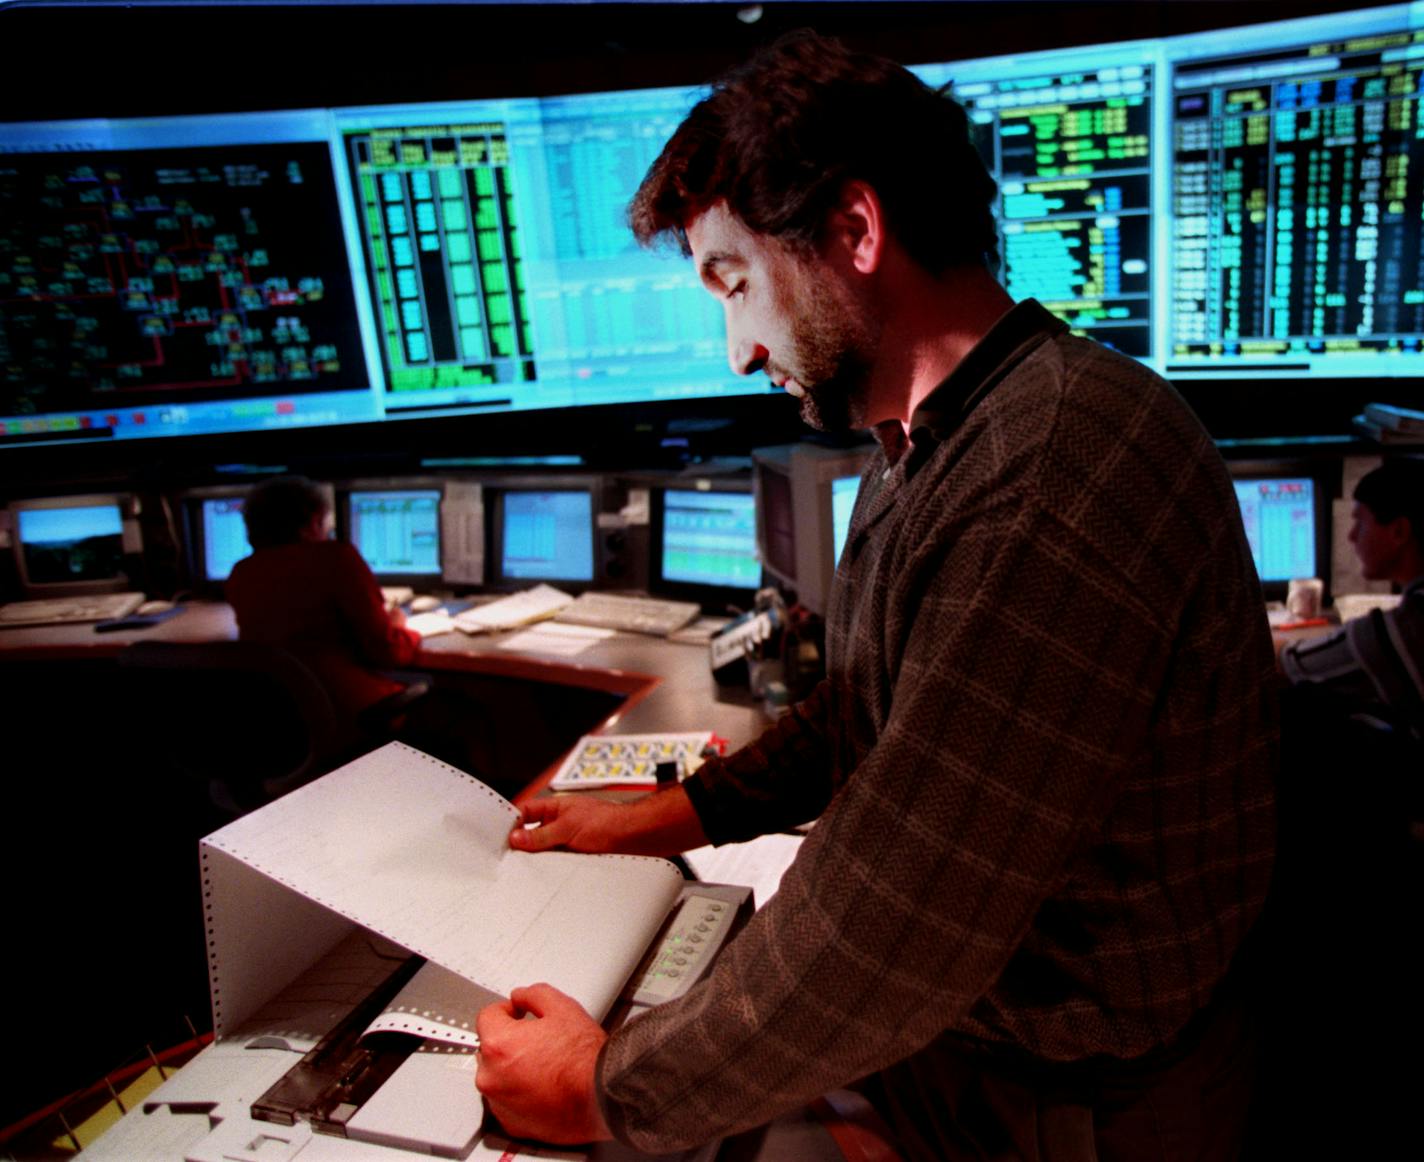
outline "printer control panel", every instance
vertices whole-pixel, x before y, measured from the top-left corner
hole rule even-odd
[[[679,997],[701,978],[728,940],[746,923],[753,911],[752,890],[746,887],[690,882],[684,888],[681,898],[624,991],[624,998],[637,1006],[651,1006]]]

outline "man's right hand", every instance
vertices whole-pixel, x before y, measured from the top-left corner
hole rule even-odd
[[[627,804],[618,804],[576,793],[532,799],[523,806],[521,823],[512,830],[508,843],[516,850],[534,852],[555,849],[583,852],[670,856],[708,843],[687,793],[678,787],[661,790]]]

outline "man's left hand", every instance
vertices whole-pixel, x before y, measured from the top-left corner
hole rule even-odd
[[[599,1111],[593,1077],[597,1054],[608,1036],[578,1003],[549,984],[514,989],[509,1000],[489,1005],[476,1018],[480,1045],[476,1084],[488,1107],[509,1135],[557,1144],[573,1144],[612,1137]]]

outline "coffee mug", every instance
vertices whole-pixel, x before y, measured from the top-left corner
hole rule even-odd
[[[1293,616],[1300,618],[1312,618],[1320,616],[1323,599],[1323,581],[1318,578],[1298,578],[1290,580],[1286,600],[1287,611]]]

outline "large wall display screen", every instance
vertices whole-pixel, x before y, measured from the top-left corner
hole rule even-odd
[[[628,201],[663,144],[704,90],[685,87],[487,100],[108,120],[0,123],[0,446],[319,426],[384,420],[711,399],[772,391],[764,377],[729,372],[721,311],[681,256],[638,248],[624,220]],[[1370,379],[1424,376],[1424,118],[1424,4],[1414,3],[1160,39],[913,66],[929,83],[948,87],[968,109],[975,143],[997,181],[1003,282],[1015,298],[1035,297],[1074,328],[1174,377]]]

